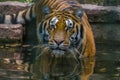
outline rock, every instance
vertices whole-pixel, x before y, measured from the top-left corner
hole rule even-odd
[[[102,6],[87,4],[82,4],[83,9],[84,9],[88,16],[90,22],[109,22],[107,23],[116,22],[120,22],[120,6]]]
[[[23,31],[23,26],[19,24],[13,24],[15,25],[10,24],[6,25],[8,24],[0,24],[0,45],[4,44],[8,46],[16,46],[20,45],[22,43]],[[16,13],[27,8],[29,7],[24,3],[18,2],[16,1],[12,2],[14,1],[8,1],[6,2],[0,2],[0,14],[11,14]],[[12,42],[12,45],[11,44]]]
[[[110,41],[108,42],[113,41],[115,41],[120,42],[120,24],[116,23],[117,24],[113,23],[115,24],[110,24],[106,23],[108,24],[104,23],[97,23],[95,24],[96,23],[92,24],[91,25],[93,29],[94,35],[96,42],[101,42]]]
[[[22,76],[22,79],[27,80],[28,80],[27,77],[28,79],[30,75],[33,75],[25,69],[28,67],[27,63],[25,64],[24,65],[23,56],[22,57],[23,53],[22,53],[21,49],[17,48],[3,48],[5,49],[0,49],[0,80],[10,80],[8,79],[15,80],[21,80],[21,78]],[[14,76],[16,77],[13,77]]]
[[[0,2],[0,14],[11,14],[16,13],[22,10],[23,10],[28,7],[25,3],[23,3],[15,1],[14,2],[12,1],[8,1],[6,2]]]
[[[12,44],[21,44],[22,43],[23,31],[23,26],[20,24],[0,24],[0,44],[6,44],[6,45],[11,43]]]

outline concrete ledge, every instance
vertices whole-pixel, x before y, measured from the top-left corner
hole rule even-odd
[[[11,44],[9,43],[13,44],[18,43],[16,44],[22,43],[23,31],[23,26],[20,24],[13,24],[15,25],[11,24],[0,24],[0,44]]]

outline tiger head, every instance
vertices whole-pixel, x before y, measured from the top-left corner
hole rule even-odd
[[[85,31],[83,26],[81,22],[82,14],[83,16],[83,12],[82,10],[78,10],[74,13],[70,13],[65,11],[54,11],[46,15],[45,17],[40,23],[37,28],[37,32],[38,40],[40,41],[40,45],[44,45],[47,48],[54,54],[64,54],[70,51],[71,50],[79,48],[82,42],[84,37],[84,33]]]

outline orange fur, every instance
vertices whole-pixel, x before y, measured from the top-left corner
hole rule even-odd
[[[71,1],[75,3],[74,4],[70,4],[70,0],[52,0],[54,1],[48,0],[40,0],[40,1],[36,3],[37,23],[37,24],[40,23],[40,22],[45,20],[45,18],[48,19],[52,17],[60,15],[59,22],[56,24],[57,28],[55,31],[50,31],[49,29],[49,33],[52,35],[49,35],[54,37],[51,37],[50,42],[52,42],[53,38],[55,38],[60,41],[63,40],[65,40],[66,43],[69,44],[69,40],[68,39],[72,32],[71,30],[71,33],[66,33],[64,28],[65,26],[65,25],[64,21],[66,16],[74,20],[76,20],[74,21],[78,24],[82,24],[85,31],[84,40],[82,42],[83,47],[82,45],[82,47],[86,49],[83,52],[84,57],[94,56],[95,55],[95,51],[96,51],[94,38],[92,30],[87,18],[86,13],[84,13],[81,20],[76,18],[74,14],[74,13],[76,10],[78,6],[80,9],[81,5],[75,0],[73,0]],[[44,6],[48,6],[50,7],[52,12],[46,16],[45,14],[41,12],[41,11],[43,7]],[[48,24],[47,28],[49,26]],[[59,36],[59,37],[57,36],[58,34]],[[75,29],[74,30],[75,32]]]

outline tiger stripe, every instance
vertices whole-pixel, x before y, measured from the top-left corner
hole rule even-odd
[[[0,23],[11,24],[18,24],[18,23],[22,24],[26,24],[26,23],[31,21],[33,17],[34,19],[36,15],[35,14],[35,5],[32,5],[31,7],[22,11],[19,11],[19,12],[15,14],[6,15],[2,14],[4,15],[0,15]]]
[[[5,17],[5,15],[0,15],[0,23],[4,23]]]
[[[16,20],[15,22],[15,15],[17,14],[10,14],[11,18],[11,21],[9,21],[13,24],[15,24]]]

